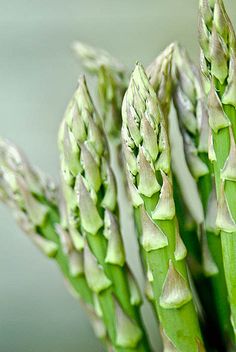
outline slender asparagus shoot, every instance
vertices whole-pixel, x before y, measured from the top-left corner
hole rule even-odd
[[[142,66],[138,62],[131,77],[128,89],[124,98],[122,110],[123,123],[122,130],[122,139],[126,163],[128,182],[138,230],[138,238],[146,269],[146,274],[148,278],[157,313],[163,333],[165,337],[164,341],[166,349],[170,348],[184,352],[191,351],[199,351],[199,343],[203,346],[196,310],[193,301],[185,263],[186,249],[180,237],[173,198],[172,177],[170,167],[170,150],[166,123],[154,90],[148,79]]]
[[[236,335],[236,268],[235,264],[236,258],[236,209],[235,205],[236,189],[235,175],[236,171],[235,162],[236,110],[236,81],[235,77],[236,67],[236,40],[234,30],[224,7],[223,1],[219,0],[205,1],[200,1],[199,28],[199,40],[201,48],[201,65],[202,75],[204,80],[206,93],[208,94],[209,122],[211,132],[209,140],[209,159],[212,161],[215,175],[218,205],[216,224],[221,231],[221,238],[223,258],[226,280],[231,311],[231,321]]]
[[[124,65],[122,64],[108,52],[102,49],[99,49],[88,45],[79,41],[75,41],[72,46],[73,49],[75,53],[81,61],[82,64],[87,71],[92,73],[96,73],[99,71],[100,67],[106,67],[112,70],[114,73],[123,75],[123,74],[125,70]]]
[[[209,133],[208,118],[208,114],[205,95],[197,69],[190,60],[185,50],[181,46],[176,46],[174,65],[175,86],[174,93],[174,103],[184,144],[185,157],[190,171],[197,184],[205,220],[203,223],[198,223],[199,238],[201,245],[201,262],[204,276],[209,279],[203,280],[204,286],[201,281],[199,288],[202,302],[207,313],[207,317],[212,321],[211,325],[214,326],[214,331],[213,342],[218,342],[220,335],[226,346],[233,341],[232,329],[230,321],[230,311],[227,298],[227,291],[224,272],[220,237],[215,225],[216,217],[216,206],[215,187],[213,179],[211,163],[208,158],[208,137]],[[218,323],[222,332],[216,337],[215,330]],[[205,289],[210,286],[210,291],[206,295]],[[219,319],[214,319],[216,314]],[[226,303],[223,306],[222,301]],[[209,336],[209,328],[207,333]]]
[[[100,315],[94,303],[94,295],[87,283],[84,272],[82,256],[76,249],[67,230],[63,225],[62,212],[59,214],[58,204],[60,203],[58,195],[58,190],[53,181],[31,166],[22,152],[13,144],[6,140],[2,139],[0,141],[0,200],[9,206],[13,213],[19,226],[39,249],[42,253],[56,262],[63,274],[69,288],[80,301],[89,313],[90,320],[98,337],[108,344],[108,340],[107,333]]]
[[[83,239],[82,249],[85,275],[90,289],[97,295],[99,307],[110,339],[115,351],[150,351],[150,350],[141,319],[139,307],[141,303],[138,289],[132,274],[126,265],[125,253],[119,226],[119,214],[117,202],[116,181],[109,163],[109,152],[105,136],[102,129],[102,122],[95,109],[87,88],[85,80],[83,76],[79,81],[78,87],[66,111],[59,133],[59,143],[61,155],[62,177],[63,186],[67,207],[67,215],[69,222],[76,223],[74,229],[77,233],[77,237]]]

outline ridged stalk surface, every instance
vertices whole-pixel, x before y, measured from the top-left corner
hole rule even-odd
[[[134,208],[137,228],[138,228],[140,249],[143,259],[149,284],[149,295],[152,296],[160,323],[165,348],[169,350],[186,352],[204,350],[196,312],[189,283],[185,260],[186,251],[178,230],[178,224],[175,212],[175,205],[173,199],[172,177],[170,167],[170,150],[166,122],[160,107],[156,94],[141,65],[137,64],[130,81],[129,86],[124,98],[122,110],[123,121],[122,130],[122,140],[127,170],[127,176],[131,199]]]

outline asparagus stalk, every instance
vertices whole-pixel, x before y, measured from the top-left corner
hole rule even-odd
[[[129,86],[124,98],[122,110],[123,123],[122,130],[122,139],[126,163],[128,182],[138,230],[138,237],[146,271],[151,288],[156,309],[162,330],[165,350],[194,351],[199,351],[200,347],[204,349],[195,308],[189,283],[185,261],[186,249],[180,237],[173,198],[172,177],[170,167],[170,151],[166,123],[154,90],[147,77],[141,65],[137,64],[130,81]]]
[[[219,343],[219,335],[227,346],[232,339],[232,329],[230,321],[230,312],[227,297],[227,291],[224,272],[221,245],[219,234],[215,226],[216,214],[214,211],[216,208],[215,185],[213,184],[212,175],[213,171],[208,156],[208,137],[209,133],[208,120],[208,114],[205,95],[199,77],[197,69],[191,62],[183,48],[176,46],[175,55],[175,78],[174,103],[178,118],[180,129],[183,137],[185,157],[191,174],[196,181],[202,205],[205,221],[202,223],[198,223],[199,234],[201,246],[201,258],[203,273],[207,279],[200,283],[199,291],[207,316],[210,320],[214,330],[213,342]],[[216,337],[215,332],[218,322],[220,325],[221,333]],[[207,296],[204,288],[209,287],[210,291]],[[217,314],[218,320],[214,319]],[[222,301],[226,303],[223,306]]]
[[[31,167],[24,155],[13,144],[6,140],[0,139],[0,199],[11,208],[18,224],[40,250],[44,255],[55,260],[63,274],[66,281],[71,291],[80,299],[89,315],[92,324],[97,337],[101,338],[105,344],[109,344],[105,327],[94,302],[94,296],[86,281],[83,268],[83,262],[81,256],[77,251],[71,240],[67,230],[60,225],[61,221],[58,206],[58,191],[53,182]]]
[[[201,48],[201,66],[206,92],[208,96],[210,134],[209,153],[209,159],[212,161],[215,175],[218,206],[216,224],[220,231],[224,268],[231,312],[231,321],[236,335],[236,268],[235,264],[236,258],[236,209],[235,205],[236,189],[235,175],[236,171],[235,161],[236,155],[235,147],[236,127],[236,81],[235,76],[236,64],[236,40],[234,30],[221,0],[208,1],[200,1],[199,32],[199,40]]]
[[[167,128],[168,126],[168,121],[170,113],[170,103],[172,99],[174,88],[173,66],[174,66],[175,53],[178,47],[178,43],[172,43],[147,67],[146,71],[148,78],[154,89],[157,95],[164,117],[167,122]],[[192,235],[190,240],[190,234],[195,234],[196,225],[195,226],[191,215],[187,207],[183,202],[183,198],[180,192],[180,188],[175,177],[173,177],[174,197],[176,209],[176,213],[180,216],[180,226],[181,234],[185,244],[187,244],[188,254],[187,260],[190,265],[190,269],[194,272],[195,277],[199,275],[199,265],[196,260],[200,251],[197,238],[194,240]]]
[[[60,129],[59,140],[61,159],[63,186],[67,207],[67,214],[69,222],[69,226],[73,226],[76,236],[81,239],[81,251],[83,251],[85,275],[90,288],[97,296],[104,323],[115,351],[150,351],[150,350],[141,319],[139,306],[141,302],[141,298],[133,276],[126,263],[124,248],[120,231],[115,178],[109,163],[109,153],[105,136],[102,131],[102,123],[95,109],[88,91],[85,79],[81,78],[77,89],[68,107]]]

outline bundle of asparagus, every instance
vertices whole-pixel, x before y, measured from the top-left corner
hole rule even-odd
[[[235,351],[236,317],[236,209],[234,203],[236,196],[236,37],[222,0],[200,0],[199,33],[202,78],[184,49],[177,43],[170,44],[146,69],[138,62],[130,75],[121,63],[105,51],[77,42],[73,46],[85,69],[97,77],[97,89],[101,118],[97,112],[88,90],[85,78],[81,77],[76,90],[66,110],[59,132],[59,146],[61,166],[61,185],[57,188],[53,182],[42,173],[31,166],[24,155],[11,142],[0,139],[0,199],[11,208],[20,227],[46,256],[55,260],[71,290],[85,307],[96,334],[108,351],[130,352],[159,350],[157,346],[151,347],[148,334],[144,326],[141,308],[144,292],[150,302],[157,319],[157,327],[160,331],[165,352]],[[124,186],[128,192],[137,234],[141,262],[146,285],[141,291],[127,262],[120,226],[120,215],[117,199],[118,194],[115,176],[111,166],[109,148],[116,151],[125,180]],[[202,215],[201,219],[195,219],[184,200],[178,176],[173,173],[169,125],[173,105],[183,141],[183,151],[187,166],[198,190]],[[188,228],[188,216],[192,216],[193,228]]]

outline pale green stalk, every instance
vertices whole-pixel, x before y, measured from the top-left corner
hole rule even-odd
[[[185,352],[204,350],[196,310],[193,302],[191,290],[189,284],[185,259],[187,252],[179,233],[173,197],[172,178],[170,167],[170,150],[166,122],[160,107],[156,94],[141,65],[137,64],[130,81],[129,86],[124,98],[122,112],[123,121],[122,132],[122,138],[127,170],[127,176],[131,198],[135,213],[136,221],[139,232],[139,239],[140,249],[143,254],[144,262],[152,294],[163,335],[164,349],[169,350]]]
[[[61,219],[59,213],[57,196],[58,192],[52,181],[31,167],[25,157],[12,143],[1,139],[0,142],[0,199],[11,208],[18,224],[21,228],[43,253],[46,256],[55,260],[63,274],[66,281],[74,295],[79,298],[88,313],[96,335],[108,345],[108,340],[106,330],[98,311],[95,308],[93,293],[90,289],[86,281],[83,269],[83,264],[82,257],[77,251],[71,240],[67,230],[60,225]]]
[[[236,194],[236,149],[235,145],[236,131],[236,42],[234,30],[223,5],[223,1],[219,0],[201,0],[200,5],[199,28],[199,40],[201,48],[201,67],[205,85],[206,92],[208,96],[209,118],[209,123],[211,131],[209,142],[209,158],[213,164],[215,174],[218,205],[216,224],[221,231],[221,238],[223,258],[226,281],[231,311],[231,321],[236,335],[236,221],[236,208],[235,204]]]
[[[74,235],[79,241],[83,255],[85,275],[90,288],[97,296],[101,314],[115,351],[150,351],[141,319],[140,310],[141,299],[137,285],[126,263],[124,248],[119,226],[116,184],[115,178],[109,163],[109,153],[107,143],[102,128],[102,123],[95,109],[87,89],[85,79],[81,78],[77,89],[68,107],[60,129],[59,140],[61,155],[61,162],[63,186],[66,202],[69,228],[74,230]]]
[[[230,312],[227,297],[227,291],[224,272],[220,237],[215,225],[216,215],[215,211],[216,207],[215,186],[213,180],[211,163],[208,158],[208,139],[209,133],[208,118],[208,114],[205,95],[199,77],[197,69],[189,59],[184,49],[177,46],[175,52],[175,79],[174,102],[183,139],[185,156],[190,172],[195,180],[197,185],[202,205],[204,216],[204,222],[198,224],[199,230],[199,238],[201,245],[201,261],[204,274],[208,279],[213,294],[209,303],[209,297],[206,297],[206,303],[204,306],[214,324],[219,323],[221,330],[222,338],[227,346],[232,340],[232,330],[230,320]],[[209,296],[211,292],[205,294]],[[217,321],[214,316],[217,316]]]
[[[173,68],[172,70],[173,62],[173,56],[176,50],[178,44],[172,43],[148,66],[146,70],[147,76],[155,91],[163,113],[165,119],[167,123],[167,129],[169,124],[170,108],[174,87]],[[180,197],[180,191],[178,183],[173,181],[175,202],[179,202],[176,204],[176,208],[179,209],[183,206],[183,200],[181,195]],[[181,226],[184,221],[186,231],[189,235],[189,217],[187,213],[187,209],[185,206],[184,215],[184,219],[182,219]],[[196,244],[192,240],[191,245],[191,249],[193,248],[195,251],[195,248],[192,243]],[[190,240],[186,242],[190,245]],[[188,251],[188,259],[190,253]]]

